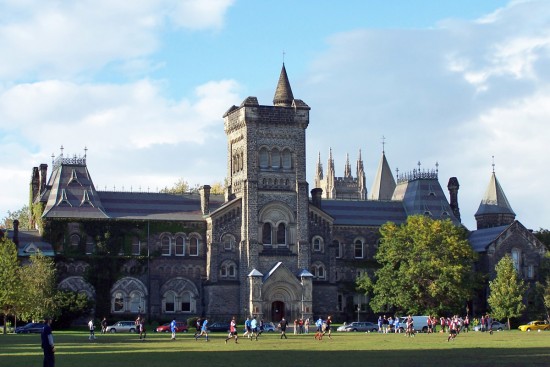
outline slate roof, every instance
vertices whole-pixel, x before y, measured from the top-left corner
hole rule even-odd
[[[390,168],[388,162],[384,153],[383,153],[376,173],[369,198],[372,200],[389,200],[392,198],[394,191],[396,187],[396,183]]]
[[[19,242],[18,246],[18,257],[28,257],[39,251],[46,256],[54,256],[54,251],[53,246],[49,243],[44,241],[40,235],[38,230],[19,230],[18,233]],[[14,232],[12,228],[7,231],[7,235],[12,241]]]
[[[484,196],[476,213],[475,212],[475,216],[487,214],[510,214],[515,215],[497,178],[496,177],[495,172],[493,172]]]
[[[41,197],[46,204],[43,216],[49,218],[111,219],[143,220],[168,220],[185,221],[202,220],[201,202],[199,193],[172,194],[162,193],[128,192],[112,191],[97,191],[94,186],[84,159],[68,161],[61,159],[53,171],[47,186],[47,192]],[[224,203],[224,195],[210,195],[209,209],[212,213]]]
[[[273,106],[291,106],[292,102],[294,99],[291,87],[288,78],[287,74],[286,69],[283,62],[282,69],[280,75],[273,101]]]
[[[468,239],[474,251],[478,252],[485,252],[488,246],[500,236],[504,231],[510,227],[510,225],[506,225],[504,226],[494,227],[475,230],[470,233]]]
[[[371,201],[322,199],[322,209],[334,218],[334,225],[341,225],[370,226],[380,226],[386,222],[391,221],[399,224],[406,221],[406,214],[402,202],[396,201]]]

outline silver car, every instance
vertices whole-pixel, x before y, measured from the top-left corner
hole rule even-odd
[[[120,321],[111,326],[107,326],[106,331],[107,332],[113,333],[122,332],[128,332],[132,333],[136,332],[136,326],[134,321]]]
[[[350,332],[377,332],[379,327],[375,324],[371,322],[353,322],[345,326],[343,331]],[[340,329],[341,328],[336,329],[339,331]]]

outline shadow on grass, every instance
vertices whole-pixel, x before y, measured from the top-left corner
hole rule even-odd
[[[139,367],[146,366],[181,367],[181,365],[239,367],[247,365],[258,365],[264,367],[274,366],[278,367],[291,366],[301,367],[338,366],[352,367],[357,366],[436,366],[440,367],[455,366],[474,366],[478,367],[493,366],[548,366],[550,362],[550,348],[490,348],[426,350],[394,350],[336,351],[262,350],[240,350],[233,348],[227,351],[217,349],[209,351],[161,350],[142,353],[137,350],[133,353],[126,348],[115,348],[101,353],[83,351],[58,355],[56,367]],[[39,366],[41,362],[41,355],[36,353],[23,355],[3,354],[0,360],[0,366]]]

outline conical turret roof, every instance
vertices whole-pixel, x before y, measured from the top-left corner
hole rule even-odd
[[[390,200],[392,197],[396,187],[396,183],[384,153],[383,151],[382,156],[380,161],[372,187],[370,199],[373,200]]]
[[[288,78],[284,62],[282,68],[280,75],[275,94],[273,101],[274,106],[281,106],[290,107],[294,99],[291,87]]]
[[[515,215],[497,178],[496,177],[495,172],[493,172],[490,181],[483,198],[477,211],[475,216],[487,214],[510,214]]]

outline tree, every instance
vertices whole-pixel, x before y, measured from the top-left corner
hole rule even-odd
[[[19,222],[19,229],[30,229],[29,213],[29,207],[26,205],[20,209],[13,212],[8,210],[7,217],[4,218],[0,227],[9,228],[13,228],[13,221],[17,219]]]
[[[161,193],[179,194],[188,193],[194,193],[198,192],[201,185],[197,184],[192,188],[189,183],[184,178],[179,178],[177,182],[171,187],[166,187],[160,190]],[[226,183],[216,182],[211,185],[210,194],[225,194]]]
[[[19,274],[19,264],[17,256],[17,247],[13,242],[5,237],[0,237],[0,309],[4,316],[3,329],[3,333],[6,334],[6,326],[7,316],[14,314],[19,292],[20,284],[18,276]]]
[[[73,321],[81,317],[89,314],[93,307],[93,301],[90,300],[85,293],[78,293],[73,291],[61,290],[56,293],[55,297],[55,301],[61,315],[63,315],[62,319],[57,322],[55,326],[63,327],[67,327],[71,325]]]
[[[471,297],[477,283],[476,277],[473,273],[473,263],[476,259],[476,254],[467,242],[465,229],[454,225],[450,220],[434,220],[426,216],[409,216],[405,224],[397,225],[390,222],[383,225],[380,230],[381,240],[376,259],[381,266],[374,274],[373,285],[369,285],[369,281],[362,279],[357,283],[359,287],[366,290],[372,289],[373,296],[369,305],[376,312],[380,312],[393,310],[417,314],[440,313],[459,311]]]
[[[499,319],[507,318],[508,327],[510,330],[510,317],[520,317],[525,308],[523,301],[523,296],[527,287],[519,276],[514,266],[513,260],[509,255],[505,255],[497,264],[495,268],[496,272],[495,279],[489,282],[490,294],[488,299],[488,303],[491,308],[492,312],[494,318]]]
[[[533,233],[546,247],[548,251],[549,250],[550,252],[550,231],[546,229],[540,228],[539,230]]]
[[[30,256],[30,263],[21,268],[20,280],[23,285],[20,294],[20,308],[18,313],[23,319],[34,320],[47,316],[54,317],[58,315],[58,308],[55,301],[56,287],[55,266],[53,260],[39,252]]]

